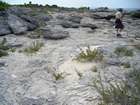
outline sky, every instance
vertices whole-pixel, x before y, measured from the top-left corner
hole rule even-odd
[[[22,4],[27,3],[25,4],[29,3],[29,1],[33,2],[31,3],[34,4],[40,4],[45,5],[47,4],[52,5],[54,4],[61,7],[101,7],[116,8],[140,8],[140,0],[3,0],[4,1],[7,3],[12,4]]]

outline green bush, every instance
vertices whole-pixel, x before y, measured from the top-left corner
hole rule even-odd
[[[6,9],[6,8],[11,6],[11,5],[2,0],[0,0],[0,10],[2,10]]]
[[[85,59],[89,60],[102,61],[104,56],[99,54],[98,55],[98,50],[97,49],[91,50],[89,45],[88,47],[87,45],[87,47],[86,51],[84,51],[80,48],[79,48],[81,52],[77,55],[75,56],[74,60],[81,61],[79,60]]]
[[[75,11],[77,11],[77,13],[84,13],[85,12],[84,8],[79,8]]]
[[[33,42],[29,45],[31,46],[26,47],[24,50],[24,52],[32,54],[37,52],[40,48],[44,46],[44,43],[43,42],[35,41],[37,42]]]

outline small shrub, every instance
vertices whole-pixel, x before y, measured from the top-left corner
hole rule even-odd
[[[104,57],[103,55],[100,55],[98,58],[99,61],[102,61]]]
[[[9,55],[8,54],[5,50],[4,44],[7,42],[6,38],[3,38],[2,42],[0,44],[0,57],[5,56]]]
[[[139,51],[140,49],[140,44],[136,45],[136,47]]]
[[[130,68],[131,66],[132,65],[128,62],[124,64],[125,69],[126,68]]]
[[[126,50],[124,55],[127,56],[133,56],[134,54],[132,50]]]
[[[54,76],[56,80],[62,79],[63,77],[62,78],[62,73],[54,73],[53,71],[53,76]]]
[[[82,77],[82,73],[80,71],[76,70],[75,70],[77,74],[80,78]]]
[[[77,11],[77,13],[84,13],[85,12],[84,8],[78,8]]]
[[[94,60],[96,57],[98,53],[98,52],[95,48],[93,51],[89,48],[91,47],[89,45],[86,50],[86,52],[85,52],[80,48],[81,53],[78,53],[80,54],[76,56],[75,60],[80,61],[81,59],[85,59]]]
[[[24,49],[24,52],[32,54],[32,53],[36,53],[40,48],[44,46],[44,43],[43,42],[35,41],[37,42],[33,42],[29,45],[31,46],[28,46],[28,47]]]
[[[24,51],[20,50],[17,52],[21,53]]]
[[[134,39],[130,39],[130,42],[134,42]]]
[[[91,67],[91,71],[93,72],[97,72],[98,70],[98,69],[95,65],[92,69]]]
[[[15,52],[16,50],[16,48],[15,47],[11,47],[11,52]]]
[[[140,89],[140,70],[134,70],[128,73],[126,73],[126,81],[123,81],[125,82],[118,84],[117,82],[115,85],[110,82],[111,81],[106,81],[106,84],[108,85],[104,85],[101,77],[100,74],[98,76],[99,80],[95,80],[94,78],[93,83],[93,87],[98,91],[101,96],[103,103],[97,105],[140,105],[140,93],[139,95]],[[129,82],[131,81],[132,83]]]
[[[115,51],[113,52],[115,53],[119,56],[124,56],[122,55],[127,56],[133,56],[134,54],[132,50],[128,50],[125,46],[120,46],[122,47],[116,47]]]
[[[38,27],[34,30],[34,34],[37,35],[41,35],[40,31],[40,27]]]

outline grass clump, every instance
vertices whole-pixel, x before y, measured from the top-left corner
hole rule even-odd
[[[75,11],[77,11],[77,13],[84,13],[85,12],[84,8],[79,8]]]
[[[63,79],[62,73],[54,73],[54,71],[52,75],[55,77],[56,80]]]
[[[134,70],[128,73],[126,73],[126,81],[123,82],[125,83],[119,83],[121,84],[116,83],[115,85],[110,81],[106,81],[107,85],[105,85],[104,86],[103,81],[100,75],[98,75],[99,80],[98,81],[94,79],[93,82],[93,86],[98,92],[101,95],[102,103],[97,104],[100,105],[140,105],[140,93],[139,95],[140,89],[140,70]],[[131,84],[130,82],[131,80]]]
[[[16,50],[16,48],[14,47],[12,47],[10,48],[11,52],[15,52]]]
[[[75,60],[79,61],[83,59],[92,60],[90,61],[94,60],[98,61],[102,61],[104,56],[103,55],[99,55],[98,52],[98,50],[97,49],[91,50],[89,45],[88,47],[87,45],[87,47],[86,51],[84,51],[80,48],[79,48],[81,52],[77,55],[75,56],[74,60]]]
[[[77,74],[80,78],[82,77],[82,73],[80,71],[76,70],[75,70]]]
[[[93,72],[97,72],[98,70],[98,69],[95,65],[92,69],[91,67],[91,71]]]
[[[2,42],[0,44],[0,57],[5,56],[9,55],[8,54],[5,50],[4,44],[7,42],[6,38],[3,38]]]
[[[40,48],[44,46],[44,43],[43,42],[39,42],[38,40],[35,42],[33,42],[29,45],[31,46],[29,46],[24,49],[24,52],[32,54],[37,52],[37,50],[38,52]]]
[[[125,69],[126,68],[130,68],[131,66],[132,65],[128,62],[124,64]]]
[[[133,56],[134,54],[132,50],[128,50],[125,46],[119,46],[121,47],[116,47],[115,51],[114,52],[119,56],[124,56],[122,55],[127,56]]]
[[[140,44],[136,45],[136,47],[139,51],[140,49]]]

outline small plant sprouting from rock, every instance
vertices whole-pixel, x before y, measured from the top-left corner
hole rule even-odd
[[[80,48],[79,48],[81,52],[77,55],[75,56],[74,60],[81,61],[79,60],[86,59],[92,61],[93,60],[102,61],[102,60],[104,56],[103,55],[99,55],[98,52],[98,50],[97,49],[91,50],[90,46],[87,46],[87,47],[86,51],[84,51]]]
[[[6,42],[7,41],[6,38],[3,38],[2,42],[0,44],[0,57],[5,56],[9,55],[8,54],[5,50],[4,45]]]
[[[136,45],[136,47],[139,51],[140,49],[140,44]]]
[[[103,102],[97,105],[140,105],[140,93],[139,95],[140,87],[140,70],[134,70],[128,73],[126,73],[126,81],[125,81],[122,83],[115,83],[115,85],[110,81],[106,81],[106,84],[108,85],[104,85],[103,81],[99,73],[98,77],[100,79],[96,80],[98,79],[93,79],[93,86],[98,92],[101,96],[102,101]]]
[[[132,65],[128,62],[124,64],[125,69],[126,68],[130,68],[131,66]]]
[[[114,52],[119,56],[124,56],[122,55],[127,56],[133,56],[134,54],[132,50],[128,50],[125,46],[119,46],[121,47],[116,47],[115,51]]]
[[[130,42],[134,42],[134,39],[130,39]]]
[[[16,48],[14,47],[9,48],[11,49],[11,52],[15,52],[16,50]]]
[[[81,72],[76,69],[75,70],[77,74],[80,78],[83,76]]]
[[[54,73],[54,71],[52,75],[55,77],[56,80],[63,79],[62,73]]]
[[[32,54],[37,52],[40,48],[44,46],[44,42],[35,41],[37,42],[33,42],[29,45],[31,46],[26,47],[24,50],[24,52]]]
[[[93,72],[97,72],[98,70],[99,69],[95,66],[91,68],[92,73]]]

